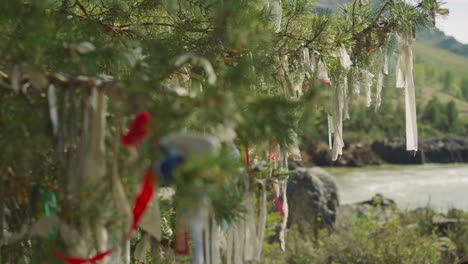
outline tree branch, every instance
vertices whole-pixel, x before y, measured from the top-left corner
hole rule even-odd
[[[355,11],[356,5],[358,0],[354,0],[353,4],[352,13],[352,32],[354,38],[355,35]]]
[[[80,0],[76,0],[76,5],[78,5],[78,6],[82,12],[83,12],[86,17],[87,17],[89,16],[87,11],[85,7],[81,4]]]

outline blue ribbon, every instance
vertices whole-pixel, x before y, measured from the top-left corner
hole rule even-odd
[[[173,179],[173,170],[179,166],[185,159],[182,155],[169,155],[165,159],[164,158],[160,164],[160,169],[159,167],[164,182],[168,184],[172,183]]]

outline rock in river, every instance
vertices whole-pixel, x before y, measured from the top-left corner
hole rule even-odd
[[[333,177],[324,170],[318,167],[311,168],[298,168],[294,170],[288,184],[287,192],[289,208],[289,226],[297,226],[300,231],[304,232],[310,230],[315,230],[333,226],[336,218],[336,212],[339,205],[338,192],[337,186]]]

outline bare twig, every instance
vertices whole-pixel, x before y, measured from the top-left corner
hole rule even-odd
[[[378,21],[379,18],[388,6],[389,4],[389,2],[386,2],[385,5],[384,5],[376,16],[374,20],[374,23]]]
[[[306,39],[299,37],[283,33],[281,34],[280,34],[277,36],[284,37],[300,41],[307,41]]]
[[[356,5],[358,0],[354,0],[353,4],[352,13],[352,31],[354,37],[355,35],[355,11]]]
[[[76,0],[76,5],[78,5],[78,6],[82,12],[83,12],[86,17],[87,17],[89,16],[87,11],[85,7],[83,6],[79,0]]]
[[[290,24],[292,20],[293,19],[297,16],[299,15],[302,10],[299,10],[299,8],[296,12],[289,17],[287,22],[285,26],[284,33],[285,34],[287,34],[288,29]]]

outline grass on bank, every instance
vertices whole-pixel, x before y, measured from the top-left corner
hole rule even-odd
[[[426,208],[399,214],[392,219],[384,223],[377,218],[378,212],[373,212],[371,217],[360,217],[356,215],[349,219],[344,229],[338,231],[320,230],[315,238],[312,233],[301,234],[293,229],[288,232],[287,239],[287,249],[285,253],[281,252],[278,245],[265,243],[263,263],[314,264],[384,264],[393,263],[416,264],[448,264],[459,263],[468,258],[468,233],[467,214],[459,211],[451,211],[443,217],[460,219],[460,224],[455,225],[450,228],[442,230],[432,222],[437,212]],[[273,216],[270,220],[276,219]]]

